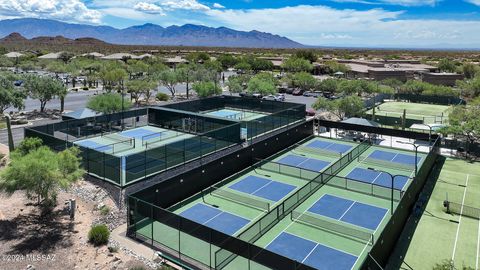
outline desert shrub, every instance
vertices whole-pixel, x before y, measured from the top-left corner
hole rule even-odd
[[[163,93],[159,93],[156,95],[156,99],[159,101],[168,101],[169,97],[167,94]]]
[[[89,243],[90,242],[96,246],[107,244],[109,239],[110,233],[106,225],[102,224],[98,225],[93,225],[88,234]]]

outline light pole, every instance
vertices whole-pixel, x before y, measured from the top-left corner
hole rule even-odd
[[[415,177],[417,176],[418,162],[418,148],[422,145],[417,145],[414,143],[402,141],[395,141],[400,144],[412,145],[415,149]]]
[[[394,203],[393,204],[394,198],[394,183],[395,177],[402,176],[404,175],[393,175],[390,173],[385,171],[374,169],[376,168],[370,168],[370,167],[367,169],[378,173],[384,173],[390,176],[391,178],[391,215],[393,215]]]
[[[431,126],[427,124],[422,123],[420,124],[416,124],[419,125],[425,126],[429,128],[429,147],[431,143],[432,130],[433,130]]]

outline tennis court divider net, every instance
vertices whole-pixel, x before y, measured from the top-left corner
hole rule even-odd
[[[259,168],[263,170],[281,174],[294,177],[297,177],[303,180],[310,181],[314,179],[319,175],[320,175],[320,172],[310,170],[297,167],[290,165],[283,164],[273,161],[269,161],[259,165],[255,168]]]
[[[373,233],[351,227],[320,218],[306,212],[304,213],[297,211],[292,211],[291,216],[291,221],[302,223],[309,226],[323,230],[327,230],[344,235],[362,240],[366,243],[373,245],[374,243],[374,235]]]
[[[415,165],[404,164],[400,163],[383,160],[374,158],[371,158],[367,156],[361,156],[358,158],[358,162],[366,164],[375,165],[405,171],[410,173],[415,170]]]
[[[210,190],[210,194],[213,196],[218,197],[229,200],[233,202],[241,204],[264,211],[269,211],[270,209],[270,203],[268,202],[263,201],[256,198],[231,191],[227,190],[226,188],[212,187]]]
[[[386,187],[378,184],[365,182],[354,179],[338,176],[333,176],[329,181],[325,183],[326,185],[344,189],[347,190],[365,194],[373,196],[390,200],[391,198],[392,189],[390,187]],[[394,189],[393,192],[393,199],[396,201],[400,201],[404,194],[404,190]]]
[[[342,153],[334,151],[326,150],[328,149],[315,148],[302,145],[298,145],[295,150],[293,151],[298,150],[302,152],[309,153],[317,155],[333,157],[338,158],[342,157]]]
[[[457,214],[460,215],[477,219],[480,219],[480,209],[470,206],[445,200],[444,203],[444,207],[446,207],[447,213]]]
[[[153,144],[158,142],[161,141],[178,136],[178,132],[174,131],[160,131],[162,132],[158,132],[149,134],[142,136],[142,145],[146,147],[148,147],[149,144]]]

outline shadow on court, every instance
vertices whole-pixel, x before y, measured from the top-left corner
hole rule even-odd
[[[404,260],[412,240],[415,231],[422,215],[427,215],[444,220],[446,219],[435,216],[426,210],[426,207],[432,193],[439,179],[440,173],[444,165],[446,158],[442,156],[439,156],[429,175],[424,187],[419,196],[406,223],[394,250],[389,259],[386,269],[404,269],[413,270]]]

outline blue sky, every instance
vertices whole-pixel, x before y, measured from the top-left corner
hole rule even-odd
[[[174,24],[181,25],[188,23],[217,27],[223,26],[246,31],[256,30],[278,34],[308,45],[353,47],[394,47],[423,48],[427,47],[458,48],[480,48],[480,0],[297,0],[210,0],[206,1],[200,0],[0,0],[0,19],[32,17],[54,19],[69,22],[111,26],[121,28],[147,23],[152,23],[167,26]]]

